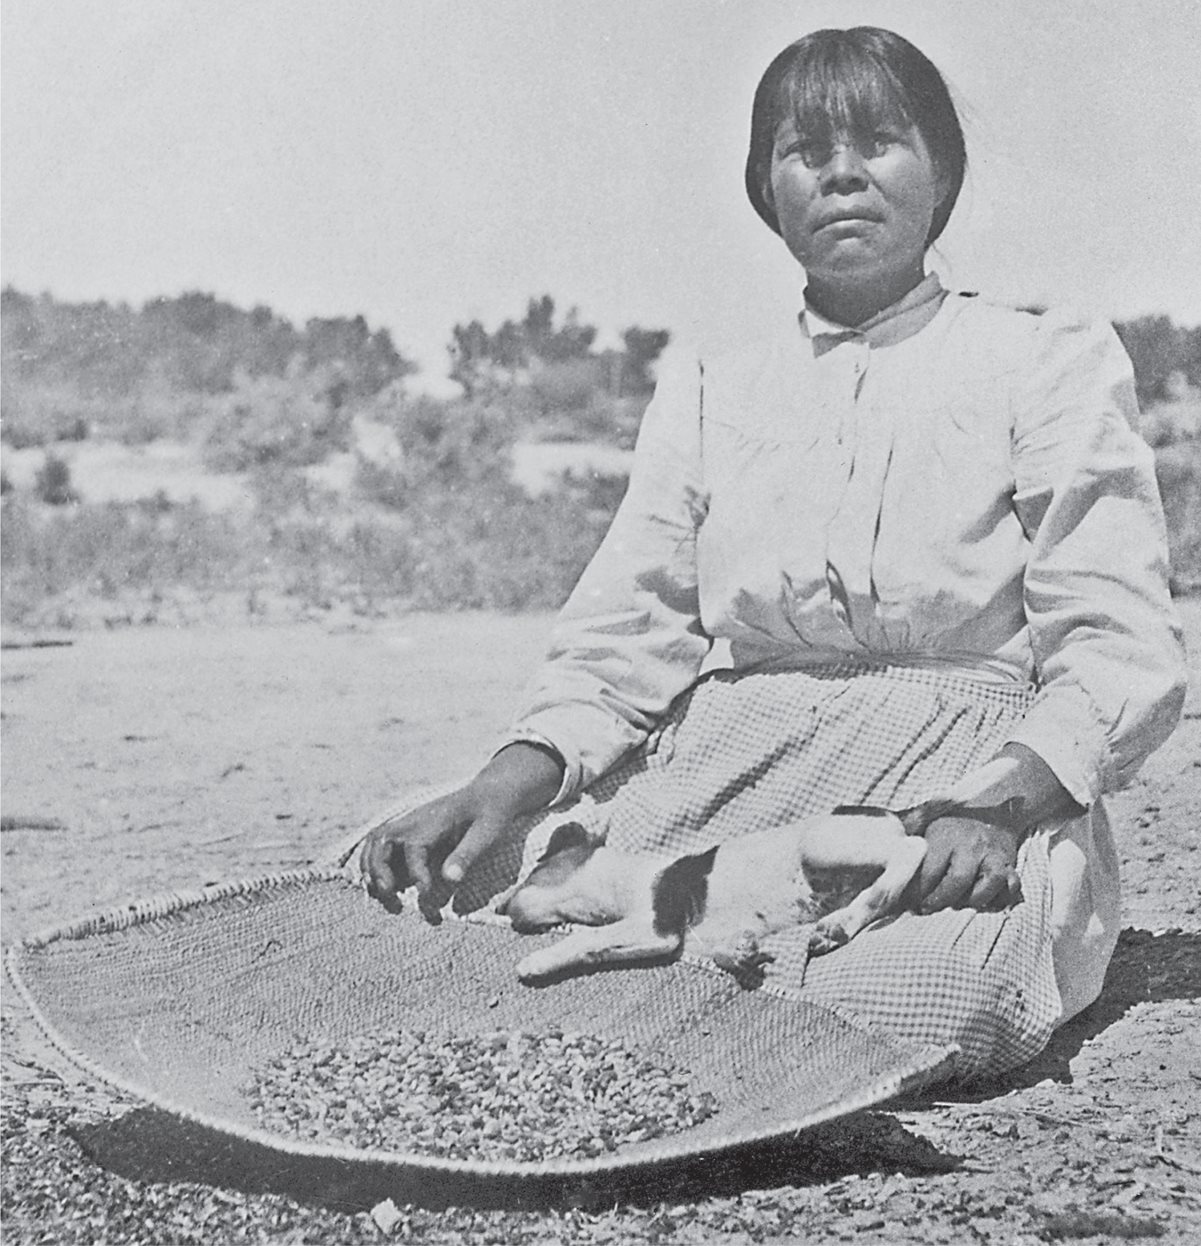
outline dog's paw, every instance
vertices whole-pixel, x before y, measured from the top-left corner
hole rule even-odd
[[[774,955],[761,949],[753,935],[745,934],[731,948],[714,950],[710,957],[718,967],[730,973],[743,989],[753,989],[763,984],[765,967],[776,959]]]
[[[553,976],[561,971],[563,967],[561,958],[555,954],[555,949],[551,947],[537,950],[525,956],[516,964],[516,972],[520,981],[528,983],[538,982]]]
[[[850,937],[840,922],[824,919],[816,924],[809,940],[809,951],[811,955],[820,955],[835,950],[849,942]]]

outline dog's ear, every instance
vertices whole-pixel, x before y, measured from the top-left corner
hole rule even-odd
[[[555,828],[551,835],[545,848],[539,859],[539,864],[544,863],[565,850],[592,846],[592,838],[581,823],[569,822]]]
[[[680,935],[704,912],[708,888],[708,880],[719,845],[715,845],[702,853],[680,858],[665,867],[654,879],[652,898],[654,930],[659,935]]]

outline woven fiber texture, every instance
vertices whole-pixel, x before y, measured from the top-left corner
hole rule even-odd
[[[896,1041],[825,1008],[738,987],[724,974],[690,963],[598,973],[537,990],[518,983],[512,965],[533,943],[492,920],[451,918],[434,928],[410,912],[389,915],[340,870],[288,875],[128,909],[18,945],[9,952],[8,971],[57,1046],[89,1070],[175,1115],[281,1152],[415,1172],[497,1175],[604,1172],[686,1157],[780,1136],[871,1105],[941,1076],[948,1050]],[[625,1145],[606,1155],[527,1162],[452,1160],[405,1152],[361,1151],[264,1132],[245,1093],[256,1069],[298,1040],[340,1043],[390,1027],[466,1036],[510,1029],[536,1033],[557,1028],[614,1039],[690,1074],[690,1089],[715,1095],[718,1113],[682,1133]]]
[[[842,804],[906,808],[937,795],[993,756],[1028,707],[1034,691],[1024,684],[990,684],[942,669],[852,661],[804,670],[782,664],[740,673],[719,670],[680,696],[653,737],[570,805],[519,826],[473,873],[457,902],[468,908],[482,903],[536,863],[556,825],[576,820],[621,851],[677,857],[746,833],[828,812]],[[790,929],[760,941],[776,960],[766,969],[769,986],[798,998],[850,1010],[863,1020],[907,1040],[961,1048],[953,1075],[962,1080],[996,1075],[1028,1061],[1046,1045],[1062,1012],[1052,958],[1048,829],[1028,838],[1018,861],[1024,901],[1003,913],[948,910],[926,916],[908,914],[868,930],[837,951],[809,960],[807,928]]]

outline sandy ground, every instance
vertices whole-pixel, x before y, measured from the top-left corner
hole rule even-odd
[[[144,445],[127,446],[113,441],[57,442],[47,447],[3,448],[4,470],[14,487],[31,492],[49,453],[65,461],[70,469],[72,487],[84,502],[133,502],[163,495],[178,505],[197,500],[209,510],[253,509],[255,497],[251,479],[244,473],[219,473],[205,470],[200,449],[194,444],[164,439]],[[627,476],[633,452],[600,443],[578,442],[517,442],[512,449],[512,480],[534,496],[552,489],[563,473]],[[343,495],[352,493],[359,455],[383,467],[398,464],[402,454],[391,429],[360,416],[354,420],[354,446],[304,470],[312,485]]]
[[[3,943],[147,895],[291,868],[325,858],[333,846],[408,787],[465,776],[486,756],[543,648],[549,618],[463,615],[409,617],[351,626],[296,625],[77,632],[61,647],[7,647],[3,655]],[[1184,724],[1130,788],[1112,801],[1126,876],[1125,933],[1105,995],[1034,1066],[977,1095],[921,1103],[863,1118],[858,1147],[791,1174],[778,1166],[715,1193],[698,1188],[666,1210],[623,1206],[596,1214],[450,1222],[444,1214],[414,1208],[397,1240],[525,1241],[786,1241],[836,1242],[853,1233],[864,1241],[1102,1241],[1156,1234],[1168,1242],[1201,1240],[1201,674],[1198,669]],[[52,1062],[8,991],[5,1004],[5,1073],[10,1091],[35,1082],[66,1128],[81,1100],[46,1090],[39,1068]],[[315,1236],[262,1236],[251,1240],[370,1240],[383,1234],[368,1218],[300,1208],[296,1214]],[[1201,656],[1201,602],[1184,604],[1192,652]],[[11,1209],[9,1226],[42,1241]]]

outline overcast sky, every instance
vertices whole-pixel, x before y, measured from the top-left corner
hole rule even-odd
[[[246,307],[263,302],[299,323],[311,315],[365,315],[433,378],[444,374],[451,325],[478,316],[491,328],[544,292],[601,328],[605,342],[630,323],[709,343],[751,335],[796,307],[801,282],[794,263],[745,202],[741,181],[752,91],[768,59],[792,38],[826,25],[884,24],[912,39],[943,69],[964,111],[972,172],[936,263],[950,284],[1015,301],[1069,302],[1109,318],[1164,311],[1186,325],[1201,321],[1201,2],[1185,0],[410,0],[3,0],[3,281],[65,299],[141,300],[200,288]]]

